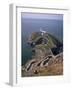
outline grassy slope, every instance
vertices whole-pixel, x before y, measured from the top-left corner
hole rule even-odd
[[[44,45],[41,44],[36,46],[36,48],[43,49],[41,48],[46,48],[46,49],[54,47],[57,43],[60,43],[58,40],[50,35],[47,36],[48,40],[48,44],[44,44]]]
[[[50,61],[51,64],[47,66],[43,67],[40,67],[36,70],[38,70],[38,75],[36,76],[43,76],[52,75],[50,76],[55,75],[63,75],[63,57],[58,57],[60,58],[56,58],[52,63]]]
[[[42,76],[47,75],[62,75],[63,73],[63,63],[58,63],[56,64],[54,63],[49,66],[44,68],[44,67],[39,70],[39,74]]]

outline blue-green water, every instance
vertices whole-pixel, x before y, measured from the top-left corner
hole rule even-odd
[[[23,42],[22,46],[23,44],[22,49],[22,65],[23,65],[29,60],[32,58],[32,49],[30,45],[26,43],[25,45]]]

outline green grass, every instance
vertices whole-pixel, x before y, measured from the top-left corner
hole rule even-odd
[[[37,45],[34,47],[41,49],[46,48],[44,49],[52,48],[62,43],[56,38],[50,34],[47,33],[44,37],[48,38],[48,43],[47,44],[43,44]],[[32,41],[35,41],[38,37],[42,37],[40,35],[40,33],[36,32],[38,33],[33,33],[32,37]]]
[[[49,43],[45,44],[36,45],[36,48],[42,49],[45,48],[46,49],[54,47],[55,45],[53,41],[53,37],[52,39],[49,35],[48,38],[48,42]]]
[[[50,48],[49,47],[48,44],[43,44],[45,45],[41,44],[40,45],[36,45],[36,48],[41,49],[45,48],[46,49]]]

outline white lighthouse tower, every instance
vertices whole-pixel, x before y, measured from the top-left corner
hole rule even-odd
[[[40,28],[41,35],[43,36],[45,32],[46,33],[47,32],[41,29],[43,28]]]

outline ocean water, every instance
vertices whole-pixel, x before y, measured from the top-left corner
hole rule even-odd
[[[21,35],[22,33],[21,37],[22,35],[21,39],[22,43],[21,41],[22,45],[21,48],[22,52],[21,50],[22,54],[22,65],[24,65],[27,61],[31,59],[32,55],[32,50],[30,46],[30,45],[27,44],[27,41],[32,32],[36,32],[41,30],[39,29],[42,28],[42,30],[47,31],[49,33],[50,33],[57,38],[62,42],[63,42],[63,20],[54,20],[50,19],[52,20],[48,19],[29,19],[21,18],[21,33],[22,31]]]

